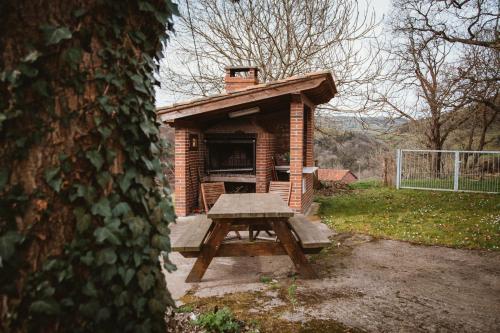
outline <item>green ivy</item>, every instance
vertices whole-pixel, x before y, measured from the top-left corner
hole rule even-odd
[[[175,268],[166,255],[170,250],[168,225],[174,215],[169,193],[156,185],[155,180],[165,183],[160,158],[165,146],[160,137],[154,102],[155,73],[172,25],[172,15],[178,15],[176,5],[168,0],[121,1],[99,0],[91,8],[74,8],[68,18],[55,25],[53,21],[39,25],[40,39],[25,40],[25,53],[14,67],[0,69],[0,133],[2,160],[0,164],[0,296],[7,296],[8,305],[2,318],[1,331],[144,332],[164,330],[163,316],[166,306],[173,304],[160,269],[159,256],[163,256],[164,270],[171,271]],[[89,119],[94,123],[83,132],[78,151],[62,152],[41,173],[41,186],[29,194],[12,179],[12,162],[27,160],[32,148],[44,143],[51,132],[51,122],[74,126]],[[53,201],[71,209],[70,220],[63,222],[71,225],[72,238],[57,255],[47,256],[36,269],[31,268],[25,256],[37,237],[36,226],[51,223]],[[20,230],[17,221],[36,200],[46,203],[47,207],[36,224]],[[81,98],[90,84],[96,89],[95,97],[75,108],[63,91],[72,90]],[[98,69],[85,66],[85,58],[98,53]],[[49,68],[55,64],[60,67],[61,77],[49,77]],[[121,160],[121,170],[112,170],[119,156]],[[59,102],[63,112],[56,112],[55,104]],[[83,177],[73,177],[77,170]]]

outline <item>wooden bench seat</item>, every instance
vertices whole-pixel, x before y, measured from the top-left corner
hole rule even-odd
[[[331,242],[328,237],[332,235],[333,233],[325,224],[316,222],[310,222],[305,215],[296,215],[288,220],[291,227],[299,239],[300,244],[303,249],[317,249],[319,250],[331,244]]]
[[[201,246],[205,240],[211,228],[213,223],[211,219],[207,218],[206,215],[195,215],[197,216],[192,216],[186,221],[182,223],[183,233],[182,231],[181,235],[172,241],[172,252],[200,252]]]

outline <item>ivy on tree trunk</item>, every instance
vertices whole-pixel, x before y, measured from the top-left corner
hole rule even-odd
[[[177,7],[169,0],[122,1],[118,0],[5,0],[0,3],[0,325],[0,331],[73,331],[107,332],[112,331],[161,331],[164,327],[163,318],[165,306],[173,304],[160,269],[159,256],[163,254],[165,270],[174,269],[165,255],[170,249],[168,224],[174,217],[170,196],[156,183],[164,181],[160,160],[164,147],[160,138],[154,103],[155,70],[172,26],[171,16],[177,13]]]

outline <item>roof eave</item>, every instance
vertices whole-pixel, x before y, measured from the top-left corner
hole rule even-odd
[[[318,83],[317,85],[308,87],[303,89],[305,91],[312,91],[317,88],[326,83],[328,86],[328,95],[323,96],[319,99],[315,99],[315,104],[322,104],[327,102],[333,98],[337,92],[334,80],[330,72],[318,72],[307,76],[303,76],[292,80],[288,79],[274,83],[267,84],[231,93],[222,94],[207,98],[168,107],[157,109],[157,113],[163,122],[171,122],[176,119],[188,117],[193,115],[212,111],[206,105],[217,103],[227,99],[234,99],[237,106],[237,98],[242,98],[247,95],[258,94],[264,91],[274,89],[274,90],[290,86],[305,84],[309,81],[317,80],[324,76],[324,81]],[[293,93],[293,91],[284,91],[282,95]],[[202,109],[208,109],[203,112]],[[182,113],[188,113],[183,115]]]

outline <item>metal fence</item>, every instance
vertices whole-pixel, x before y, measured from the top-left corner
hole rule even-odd
[[[405,150],[397,150],[396,169],[396,188],[403,188],[431,190],[500,193],[500,151],[461,151],[439,150]]]

